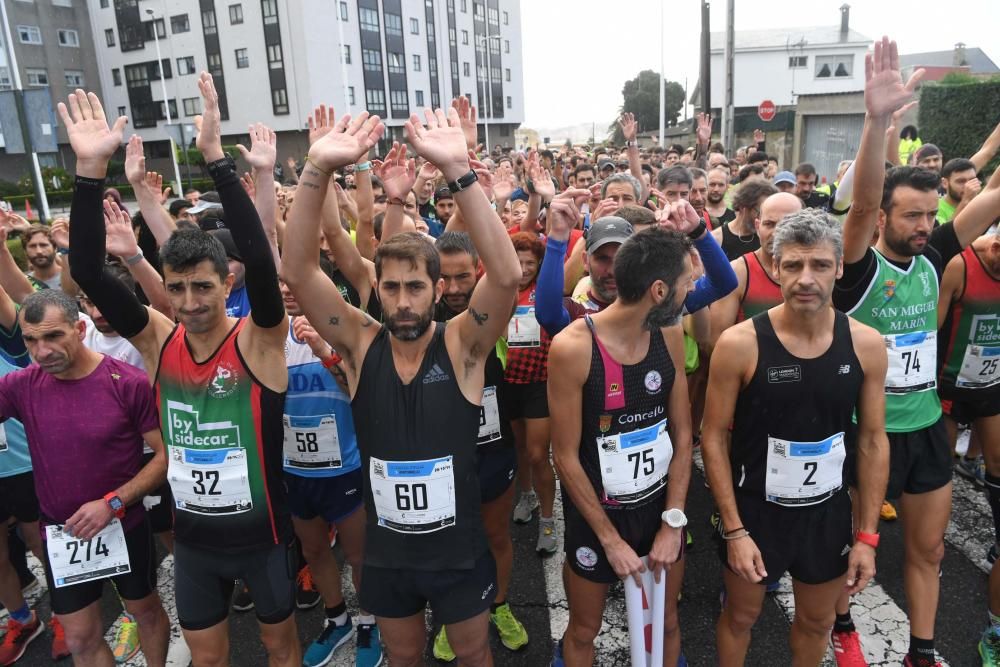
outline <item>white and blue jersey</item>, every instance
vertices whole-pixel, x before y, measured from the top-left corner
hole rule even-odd
[[[286,473],[313,478],[334,477],[359,469],[361,464],[353,418],[350,398],[342,389],[305,342],[296,338],[290,325],[285,347],[285,354],[289,377],[283,417],[284,426],[283,468]]]
[[[0,424],[0,479],[32,471],[32,465],[25,432],[22,423],[14,419],[8,419]],[[30,363],[30,358],[24,345],[19,327],[15,327],[12,333],[0,328],[0,377],[25,367]]]

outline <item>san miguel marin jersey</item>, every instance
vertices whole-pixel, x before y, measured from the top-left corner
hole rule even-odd
[[[215,353],[203,362],[195,362],[186,343],[184,325],[177,325],[162,349],[155,386],[161,415],[161,427],[168,452],[168,478],[175,501],[175,533],[177,541],[193,547],[224,551],[241,551],[264,548],[290,539],[291,524],[281,477],[283,432],[282,417],[284,396],[261,385],[247,368],[237,344],[237,336],[247,320],[241,318]]]

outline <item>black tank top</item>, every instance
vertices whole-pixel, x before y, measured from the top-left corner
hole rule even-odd
[[[836,311],[832,344],[822,355],[813,359],[801,359],[790,354],[781,343],[766,311],[752,318],[757,337],[758,361],[752,380],[740,393],[736,403],[730,456],[734,486],[738,492],[786,506],[814,505],[830,498],[842,488],[843,466],[846,455],[845,436],[853,429],[852,416],[859,399],[864,373],[854,350],[848,316]]]
[[[583,387],[580,456],[581,464],[602,504],[607,510],[630,509],[653,502],[661,502],[666,490],[667,473],[673,450],[667,430],[667,409],[674,380],[674,367],[660,330],[651,332],[646,356],[637,364],[624,366],[615,361],[606,351],[597,336],[590,315],[584,317],[594,340],[589,374]]]
[[[749,241],[742,240],[740,236],[732,232],[730,226],[733,223],[727,223],[721,227],[722,231],[722,239],[721,248],[731,262],[745,254],[759,249],[760,245],[760,241],[758,235],[754,232]]]
[[[408,385],[402,382],[395,368],[388,329],[382,327],[365,356],[352,406],[365,479],[364,493],[367,516],[365,562],[371,566],[432,571],[472,568],[476,559],[488,549],[481,517],[476,445],[480,421],[480,406],[470,403],[461,393],[445,343],[443,323],[438,323],[416,376]]]
[[[487,359],[485,365],[485,374],[484,391],[480,413],[479,429],[477,442],[479,455],[486,455],[501,447],[514,447],[514,439],[506,400],[507,384],[504,379],[504,364],[500,358],[499,344]]]

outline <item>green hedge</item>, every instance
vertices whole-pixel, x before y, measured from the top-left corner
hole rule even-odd
[[[971,157],[997,125],[997,111],[1000,107],[1000,78],[979,80],[968,77],[948,77],[940,82],[924,84],[921,89],[918,118],[919,136],[924,143],[934,143],[942,150],[945,160],[957,157]],[[1000,165],[1000,156],[993,159],[984,171],[989,174]]]
[[[33,212],[37,215],[39,205],[34,193],[4,196],[0,196],[4,200],[8,202],[17,211],[23,213],[25,200],[30,200]],[[47,190],[46,193],[50,207],[70,206],[73,190],[63,190],[55,191]],[[112,187],[118,190],[124,199],[134,200],[134,195],[131,185],[109,183],[107,187]],[[203,192],[215,188],[211,179],[192,179],[190,186]],[[183,186],[185,191],[189,188],[187,179],[183,179]],[[173,181],[171,176],[167,181]]]

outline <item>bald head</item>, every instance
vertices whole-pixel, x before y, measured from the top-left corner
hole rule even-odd
[[[766,259],[771,258],[771,239],[775,229],[781,220],[786,216],[801,210],[803,206],[801,198],[790,192],[781,192],[771,195],[766,198],[761,206],[757,229],[761,244],[761,251]]]

